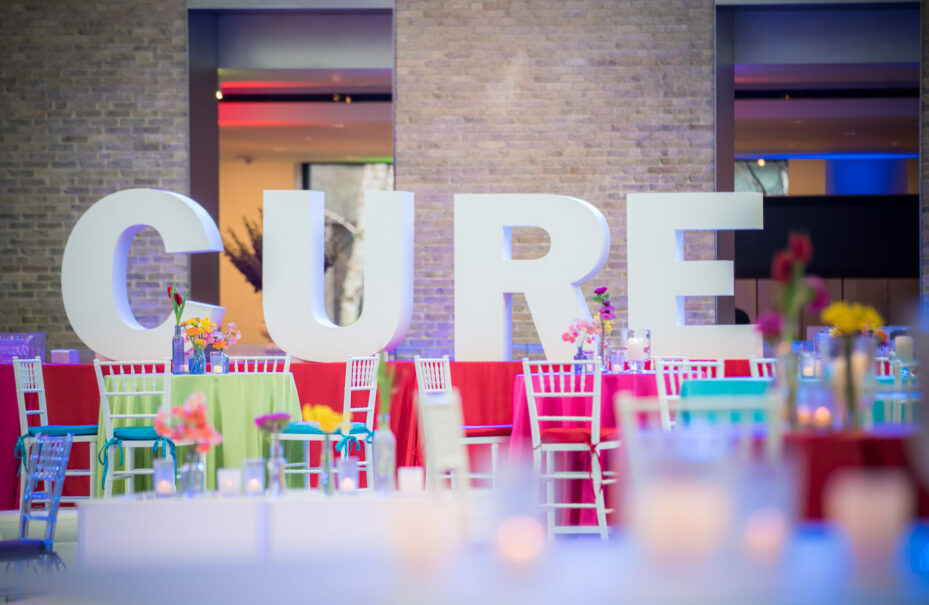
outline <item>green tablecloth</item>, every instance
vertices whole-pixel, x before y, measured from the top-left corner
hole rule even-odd
[[[290,414],[292,420],[301,420],[300,405],[292,373],[261,373],[257,374],[228,374],[180,375],[170,377],[171,407],[182,405],[190,395],[200,392],[205,395],[209,422],[223,435],[223,442],[211,450],[207,457],[207,489],[215,489],[216,469],[224,467],[241,467],[244,458],[267,457],[269,446],[267,435],[256,428],[254,418],[268,413],[285,412]],[[119,397],[114,404],[114,413],[149,412],[157,409],[160,397]],[[299,442],[285,443],[285,457],[302,461],[302,448]],[[142,448],[137,451],[136,466],[140,468],[151,468],[151,452]],[[151,490],[151,477],[145,476],[136,479],[135,487],[136,491]],[[99,418],[98,451],[106,441],[102,410]],[[135,422],[126,420],[114,420],[115,426],[129,426],[149,423],[143,419]],[[192,447],[178,448],[178,465],[183,464]],[[123,491],[122,481],[114,482],[114,494]],[[98,496],[103,496],[99,480],[95,488]],[[116,460],[110,459],[110,468],[119,461],[117,454]],[[98,465],[98,477],[102,477],[102,466]]]

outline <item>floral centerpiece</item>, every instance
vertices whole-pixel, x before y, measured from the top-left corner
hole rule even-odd
[[[615,309],[611,302],[607,287],[603,286],[595,289],[594,293],[593,300],[600,305],[598,310],[595,315],[595,321],[599,321],[601,328],[599,343],[601,363],[606,364],[608,356],[607,337],[612,331],[615,320]]]
[[[214,333],[212,337],[211,342],[213,349],[222,351],[230,346],[235,344],[242,338],[242,334],[235,323],[229,322],[225,331],[220,330]]]
[[[207,345],[212,344],[214,337],[214,332],[217,328],[216,323],[207,317],[189,319],[179,324],[184,332],[186,342],[192,347],[193,353],[189,365],[189,374],[202,374],[205,370],[205,357],[204,350]]]
[[[320,430],[324,433],[325,438],[322,450],[322,471],[320,477],[320,487],[326,493],[332,493],[333,485],[331,464],[330,439],[335,434],[343,427],[343,435],[348,435],[348,428],[344,426],[346,419],[343,415],[337,412],[327,405],[319,405],[303,404],[302,409],[303,419],[308,422],[314,422],[318,424]]]
[[[851,304],[841,301],[830,304],[821,314],[822,320],[832,326],[832,336],[839,340],[839,354],[833,365],[830,380],[837,401],[845,406],[847,427],[854,429],[859,428],[861,398],[865,388],[865,382],[873,369],[873,346],[887,342],[887,335],[878,326],[883,325],[883,317],[872,307],[856,303]]]
[[[196,446],[187,454],[187,463],[181,474],[181,491],[191,494],[205,490],[206,472],[203,456],[214,446],[222,442],[222,435],[211,426],[207,417],[205,395],[201,393],[193,393],[183,405],[174,407],[169,413],[163,409],[154,420],[154,429],[159,436],[168,438],[175,442],[191,442]]]
[[[814,313],[823,310],[829,302],[829,296],[822,278],[806,274],[806,269],[813,257],[812,243],[807,235],[793,232],[789,234],[787,248],[776,253],[772,259],[771,274],[775,284],[776,299],[775,308],[761,314],[758,319],[758,329],[766,340],[771,343],[773,351],[778,358],[778,379],[782,387],[789,424],[797,427],[796,393],[797,389],[797,359],[791,352],[791,345],[798,333],[800,313],[807,305]]]
[[[607,292],[608,288],[604,286],[596,289],[592,298],[599,306],[598,310],[594,314],[592,320],[576,319],[562,335],[563,341],[570,342],[579,348],[574,359],[585,359],[583,348],[585,344],[598,343],[599,353],[601,363],[605,363],[606,355],[606,335],[612,332],[615,321],[615,309],[610,300],[610,296]]]

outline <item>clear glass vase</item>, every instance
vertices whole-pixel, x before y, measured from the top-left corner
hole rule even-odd
[[[192,355],[188,361],[188,373],[192,375],[204,374],[206,366],[205,357],[204,353],[202,349],[195,349]]]
[[[269,458],[267,463],[268,473],[268,486],[267,491],[269,495],[274,496],[281,495],[285,490],[285,484],[284,473],[286,461],[283,455],[283,447],[277,434],[271,433],[271,442],[269,450]]]
[[[206,490],[206,467],[205,454],[194,452],[188,458],[187,463],[181,466],[180,471],[180,489],[183,494],[188,497],[195,497],[203,494]]]
[[[834,349],[835,353],[830,364],[828,381],[831,387],[836,406],[836,411],[839,416],[836,423],[843,428],[850,430],[859,430],[867,423],[872,413],[871,405],[873,401],[875,376],[874,339],[869,336],[841,335]]]
[[[396,439],[390,428],[390,414],[382,414],[379,418],[378,427],[374,434],[372,447],[374,468],[373,476],[374,490],[380,493],[390,493],[396,490]]]
[[[777,396],[782,403],[784,414],[788,427],[793,430],[805,429],[806,423],[806,417],[802,424],[798,416],[798,379],[799,367],[798,357],[791,352],[789,346],[778,346],[777,357],[777,364],[775,378],[775,388]]]
[[[649,329],[630,329],[625,330],[623,334],[624,340],[622,345],[625,350],[630,372],[637,373],[643,373],[650,359],[651,343]]]
[[[174,335],[172,339],[172,345],[171,368],[172,374],[183,374],[185,369],[184,341],[180,325],[176,325]]]

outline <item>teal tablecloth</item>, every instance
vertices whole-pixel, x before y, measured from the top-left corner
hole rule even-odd
[[[680,397],[735,396],[756,396],[765,394],[773,384],[772,379],[762,378],[720,378],[716,379],[689,379],[682,381]]]

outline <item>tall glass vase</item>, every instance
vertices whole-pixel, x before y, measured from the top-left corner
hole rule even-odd
[[[184,363],[184,341],[180,325],[176,325],[174,335],[172,339],[172,345],[171,368],[172,374],[179,374],[184,373],[185,368]]]
[[[788,427],[794,430],[801,428],[798,418],[798,409],[797,402],[799,366],[798,357],[792,353],[789,345],[779,347],[777,354],[777,364],[775,380],[775,388],[778,396],[783,403],[783,407]]]
[[[206,489],[206,469],[205,454],[192,451],[188,458],[187,463],[182,466],[180,470],[180,488],[183,494],[188,497],[195,497],[204,493]]]
[[[267,491],[269,495],[274,496],[280,495],[284,492],[285,488],[284,472],[286,460],[283,456],[283,447],[277,433],[270,433],[271,440],[268,463],[268,486]]]
[[[865,417],[871,413],[870,406],[873,393],[874,369],[874,339],[867,336],[859,336],[841,335],[836,350],[837,354],[833,359],[829,374],[837,411],[841,415],[840,424],[848,430],[857,430],[861,428]]]
[[[378,425],[373,438],[373,459],[374,465],[373,480],[375,492],[383,493],[390,493],[396,490],[396,439],[390,428],[390,414],[380,414]]]
[[[319,488],[327,495],[332,495],[334,490],[332,466],[332,456],[331,435],[326,432],[321,451],[321,470],[319,482]]]

